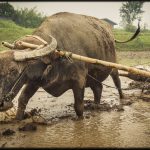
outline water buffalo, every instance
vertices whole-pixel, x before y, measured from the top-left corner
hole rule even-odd
[[[30,51],[25,49],[25,47],[17,47],[17,41],[14,46],[15,50],[6,52],[0,55],[0,66],[1,64],[0,79],[1,95],[5,95],[11,90],[19,76],[21,76],[20,80],[17,84],[13,90],[13,94],[12,99],[13,99],[23,85],[26,84],[19,98],[18,103],[18,108],[16,118],[21,120],[23,118],[25,109],[27,104],[29,100],[35,93],[40,86],[47,92],[54,96],[59,96],[63,93],[69,89],[72,89],[74,96],[75,103],[74,105],[75,111],[78,117],[83,117],[83,103],[84,93],[85,87],[90,87],[94,94],[94,102],[99,105],[102,91],[102,82],[110,75],[111,75],[118,90],[121,98],[123,98],[118,71],[101,65],[96,65],[74,60],[75,61],[71,62],[66,58],[59,57],[55,54],[54,49],[63,50],[69,51],[77,54],[103,60],[112,62],[116,62],[115,40],[113,34],[109,25],[105,22],[99,19],[93,17],[82,15],[64,12],[53,15],[49,17],[34,31],[33,35],[40,37],[48,43],[50,48],[43,48],[39,50],[34,50]],[[35,38],[30,37],[26,37],[21,41],[24,41],[40,45],[42,42]],[[0,99],[0,109],[3,110],[9,109],[7,107],[7,102]],[[46,52],[51,48],[51,52]],[[15,49],[23,49],[18,51]],[[135,37],[134,34],[134,39],[137,35],[137,32]],[[91,78],[92,75],[95,79]],[[37,52],[41,50],[43,52]],[[21,61],[15,61],[19,59]],[[42,55],[40,58],[40,53]],[[23,74],[22,76],[19,74]]]

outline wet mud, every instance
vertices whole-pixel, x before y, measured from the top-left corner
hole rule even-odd
[[[15,107],[4,115],[3,116],[1,112],[0,131],[0,147],[97,147],[124,147],[128,148],[133,147],[150,147],[150,107],[149,98],[145,99],[145,101],[143,97],[149,97],[148,89],[141,93],[141,89],[130,86],[133,85],[132,80],[128,79],[124,77],[121,77],[122,84],[122,88],[130,87],[128,90],[124,90],[125,96],[124,100],[125,104],[120,109],[119,104],[119,95],[116,89],[104,86],[100,105],[94,105],[93,100],[93,95],[92,91],[87,87],[85,91],[84,106],[84,119],[78,120],[75,113],[73,106],[74,102],[73,94],[71,90],[67,91],[66,93],[61,96],[57,98],[50,95],[45,92],[41,89],[31,98],[27,106],[26,112],[24,120],[20,121],[14,120],[17,107],[17,100],[19,93],[13,102]],[[115,87],[110,76],[104,83],[110,86]],[[9,136],[5,136],[2,134],[6,131],[14,133]]]
[[[23,126],[18,128],[20,132],[21,131],[36,131],[37,130],[37,126],[33,123],[28,123]]]
[[[15,132],[15,131],[8,129],[7,129],[3,131],[2,134],[4,136],[9,136],[14,134]]]

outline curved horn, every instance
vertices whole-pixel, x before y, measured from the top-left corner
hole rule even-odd
[[[2,45],[8,48],[13,49],[14,48],[14,44],[11,44],[7,42],[2,41]]]
[[[55,38],[51,36],[50,37],[52,38],[52,42],[48,45],[44,47],[39,49],[38,47],[37,49],[30,51],[26,50],[18,51],[14,51],[14,59],[17,61],[24,61],[30,59],[44,56],[49,54],[56,49],[57,45],[57,42]]]

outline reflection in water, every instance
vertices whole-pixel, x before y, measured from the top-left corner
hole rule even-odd
[[[122,146],[140,147],[142,146],[146,147],[150,146],[150,116],[147,115],[147,114],[149,111],[150,105],[147,103],[141,102],[137,102],[139,103],[135,103],[133,107],[127,107],[126,110],[123,114],[125,114],[120,118],[122,119],[120,123],[121,130],[119,130],[120,134],[120,140],[122,144]],[[128,112],[128,113],[124,113],[126,112]]]

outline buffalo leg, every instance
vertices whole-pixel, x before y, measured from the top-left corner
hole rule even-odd
[[[112,78],[116,87],[117,88],[119,93],[120,99],[123,99],[124,97],[121,87],[121,84],[119,76],[118,71],[117,69],[113,69],[113,70],[110,75],[111,75]]]
[[[100,104],[101,94],[102,96],[102,91],[103,87],[102,84],[98,83],[100,84],[94,83],[96,84],[93,84],[90,86],[93,92],[94,96],[94,103],[96,104]]]
[[[34,84],[31,83],[26,85],[21,93],[21,94],[18,100],[18,107],[16,117],[17,120],[22,120],[24,117],[24,112],[26,108],[26,106],[29,100],[35,93],[38,89],[39,87],[33,83]]]
[[[84,87],[82,88],[78,87],[80,86],[74,85],[73,90],[74,97],[75,101],[74,106],[75,111],[78,117],[79,118],[83,118],[83,114],[84,106],[83,102],[84,94]]]

